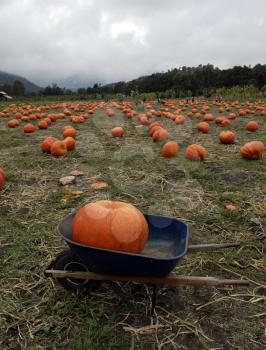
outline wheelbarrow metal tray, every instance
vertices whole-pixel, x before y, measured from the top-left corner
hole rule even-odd
[[[71,249],[81,260],[91,272],[101,274],[139,276],[155,276],[160,277],[165,276],[172,271],[180,259],[186,254],[188,246],[188,226],[183,222],[173,218],[151,215],[145,215],[149,228],[149,238],[143,251],[139,254],[130,253],[92,247],[77,243],[72,240],[72,223],[75,213],[67,215],[59,224],[58,230]]]

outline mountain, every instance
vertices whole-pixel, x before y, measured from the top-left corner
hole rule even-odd
[[[23,84],[27,93],[35,93],[39,92],[42,88],[31,82],[25,78],[17,75],[11,74],[1,71],[0,72],[0,86],[4,84],[13,85],[14,81],[17,80],[21,81]]]

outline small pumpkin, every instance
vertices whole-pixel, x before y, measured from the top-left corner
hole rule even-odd
[[[58,157],[63,156],[67,153],[67,146],[65,142],[57,140],[58,141],[53,142],[50,148],[50,153],[53,155]]]
[[[204,160],[206,157],[207,153],[206,149],[202,146],[197,144],[192,144],[187,147],[185,153],[185,157],[190,160]]]
[[[177,142],[173,141],[169,141],[163,146],[162,153],[164,157],[174,157],[178,154],[179,150],[179,146]]]
[[[48,125],[48,123],[44,120],[43,120],[39,122],[38,125],[39,129],[47,129]]]
[[[206,122],[200,122],[197,126],[196,125],[197,129],[203,133],[208,133],[209,131],[209,124]]]
[[[112,132],[112,137],[123,137],[125,133],[123,128],[121,127],[116,127],[112,129],[111,134]]]
[[[1,167],[0,170],[0,191],[2,190],[5,184],[6,173],[5,172]]]
[[[175,119],[175,123],[179,125],[183,125],[185,122],[185,117],[182,115],[178,115]]]
[[[56,141],[58,141],[58,139],[52,136],[50,136],[46,138],[43,142],[41,146],[43,152],[50,153],[51,147],[52,144]]]
[[[24,133],[33,133],[35,130],[35,126],[32,124],[26,124],[23,128]]]
[[[194,118],[196,119],[200,119],[201,115],[200,111],[199,113],[198,111],[196,114],[195,112]]]
[[[150,122],[148,118],[146,117],[148,116],[142,115],[139,119],[141,124],[144,125],[150,125]]]
[[[237,115],[236,117],[236,113],[230,113],[227,118],[231,120],[232,120],[236,119]]]
[[[66,144],[68,152],[70,150],[71,150],[75,149],[76,143],[75,139],[72,137],[67,137],[62,141]]]
[[[233,144],[235,142],[236,134],[234,132],[230,131],[222,131],[219,135],[219,139],[222,144]]]
[[[261,158],[264,151],[264,146],[263,142],[259,141],[254,141],[246,143],[242,148],[241,146],[240,152],[242,157],[249,160],[257,160]]]
[[[231,124],[231,122],[227,119],[225,117],[225,119],[221,121],[220,125],[224,126],[224,127],[232,125]]]
[[[169,136],[169,133],[164,128],[160,128],[158,129],[153,133],[152,138],[154,142],[166,140]]]
[[[204,118],[204,121],[213,121],[214,120],[214,116],[210,113],[207,113]]]
[[[8,122],[7,124],[9,128],[14,128],[20,125],[19,124],[19,123],[17,119],[13,119],[9,121]]]
[[[73,137],[75,139],[77,135],[77,133],[76,129],[72,128],[74,127],[69,127],[67,129],[66,127],[63,131],[63,134],[64,138],[69,137]]]
[[[87,204],[78,211],[75,216],[72,223],[72,238],[75,242],[86,245],[100,248],[135,253],[140,253],[143,249],[148,238],[148,225],[144,216],[136,207],[128,203],[113,201],[104,200]]]
[[[245,128],[247,131],[254,132],[259,128],[259,124],[255,121],[250,121],[246,124]]]

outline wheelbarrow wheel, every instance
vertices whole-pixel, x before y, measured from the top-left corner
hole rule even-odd
[[[71,250],[65,250],[60,253],[56,258],[53,264],[53,269],[58,270],[62,270],[71,272],[84,271],[89,271],[87,267],[83,263]],[[74,292],[78,292],[82,290],[92,292],[99,288],[101,281],[84,280],[80,279],[68,278],[56,278],[57,282],[66,290]]]

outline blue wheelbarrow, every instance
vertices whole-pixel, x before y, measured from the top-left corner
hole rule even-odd
[[[58,230],[70,249],[62,251],[49,266],[44,272],[46,277],[54,277],[60,285],[68,290],[76,292],[85,289],[92,291],[96,290],[100,285],[101,281],[125,281],[149,284],[154,285],[154,290],[152,302],[152,310],[156,302],[156,286],[161,285],[187,285],[198,286],[209,285],[213,286],[226,285],[248,285],[249,281],[243,280],[221,279],[210,277],[186,276],[178,276],[172,273],[179,260],[189,252],[204,251],[232,247],[239,247],[239,243],[206,244],[194,245],[188,245],[189,228],[184,222],[173,218],[151,215],[145,215],[149,228],[149,237],[144,249],[141,254],[136,254],[92,247],[77,243],[72,240],[72,222],[75,212],[66,216],[58,225]]]

